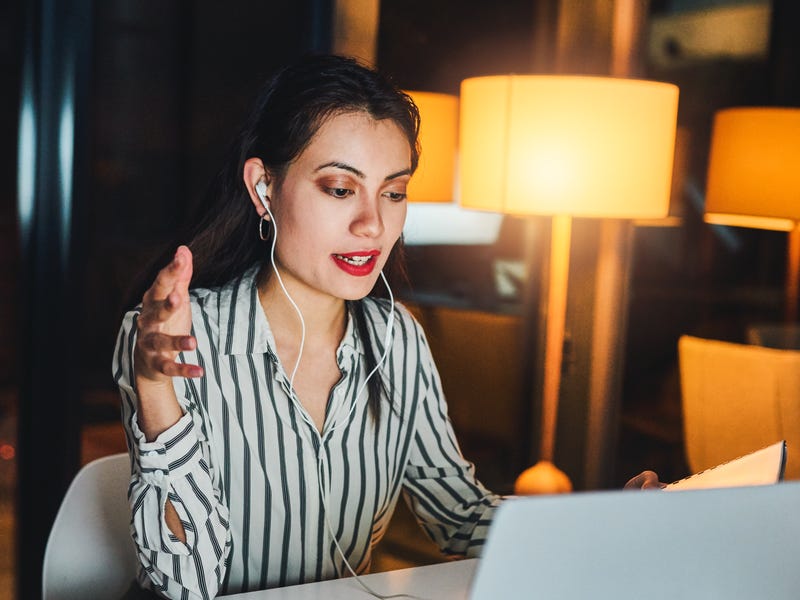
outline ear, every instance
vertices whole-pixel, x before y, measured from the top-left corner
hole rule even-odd
[[[253,157],[246,160],[244,164],[243,175],[243,181],[258,215],[262,216],[267,212],[265,206],[264,202],[269,205],[270,192],[272,180],[269,174],[266,170],[261,159]],[[255,188],[262,181],[266,186],[266,198],[263,202]]]

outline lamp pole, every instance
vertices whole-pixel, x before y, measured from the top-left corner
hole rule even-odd
[[[540,458],[550,462],[554,461],[555,438],[562,368],[566,317],[572,218],[567,215],[554,215],[552,219],[551,242],[548,285],[546,335],[545,345]]]
[[[785,317],[786,323],[795,323],[797,319],[798,308],[798,304],[800,297],[800,221],[796,221],[793,228],[789,233],[788,243],[786,282],[786,296]]]

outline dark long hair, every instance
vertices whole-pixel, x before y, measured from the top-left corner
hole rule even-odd
[[[333,55],[315,55],[306,57],[277,71],[263,86],[250,114],[232,146],[222,168],[213,181],[206,196],[177,239],[154,264],[135,293],[137,302],[160,268],[169,262],[178,244],[187,244],[194,255],[192,288],[211,288],[221,286],[266,260],[269,241],[263,242],[257,234],[258,219],[243,181],[244,162],[251,157],[260,158],[279,188],[289,164],[300,155],[326,120],[334,115],[351,112],[364,112],[377,120],[389,119],[394,122],[407,137],[411,152],[411,170],[416,170],[419,157],[419,112],[411,98],[396,87],[388,78],[350,58]],[[367,373],[378,363],[367,333],[368,328],[362,302],[350,302],[351,313],[364,344]],[[370,409],[376,420],[380,413],[380,397],[382,392],[389,394],[382,379],[374,376],[368,384]],[[405,275],[401,239],[390,254],[385,268],[390,279]],[[382,285],[379,280],[370,295],[382,295]]]

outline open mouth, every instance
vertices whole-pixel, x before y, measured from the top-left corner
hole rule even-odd
[[[353,255],[351,256],[338,254],[334,254],[335,258],[342,261],[354,266],[362,266],[370,261],[375,258],[375,255]]]
[[[343,254],[335,253],[331,255],[335,264],[345,272],[351,275],[359,277],[369,275],[374,269],[377,262],[377,258],[380,254],[380,250],[370,250]]]

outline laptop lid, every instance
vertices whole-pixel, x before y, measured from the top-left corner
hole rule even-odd
[[[776,600],[800,598],[800,482],[785,482],[774,485],[672,492],[640,491],[587,492],[564,496],[511,498],[498,509],[471,587],[471,600],[493,600],[504,598],[580,599],[723,598],[727,600],[765,598]]]

